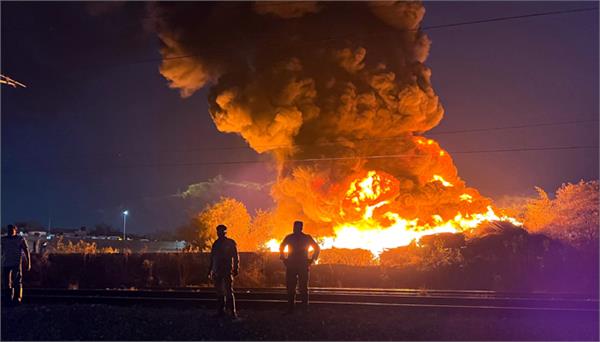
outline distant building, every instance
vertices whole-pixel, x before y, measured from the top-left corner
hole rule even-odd
[[[49,234],[45,231],[29,231],[25,233],[27,237],[45,237]]]

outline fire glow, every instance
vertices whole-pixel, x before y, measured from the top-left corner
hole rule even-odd
[[[439,215],[432,215],[433,224],[427,223],[421,223],[419,219],[407,219],[392,211],[381,211],[391,202],[385,199],[393,195],[395,178],[388,174],[371,170],[365,178],[355,180],[350,183],[344,199],[341,203],[349,204],[350,208],[340,208],[340,216],[345,216],[345,211],[350,210],[361,213],[360,219],[349,222],[339,223],[334,227],[335,235],[318,237],[321,248],[326,249],[330,248],[367,249],[376,257],[386,249],[394,248],[409,245],[413,240],[417,242],[424,236],[442,233],[457,233],[476,228],[484,222],[505,221],[518,226],[522,225],[518,220],[507,216],[498,216],[490,204],[485,212],[471,213],[465,213],[457,212],[455,216],[445,220]],[[439,182],[445,187],[453,187],[453,184],[445,180],[442,176],[434,175],[430,182]],[[279,240],[271,239],[264,246],[272,251],[279,251]],[[472,202],[472,196],[468,194],[463,194],[458,197],[460,201]],[[375,211],[379,212],[375,217]]]

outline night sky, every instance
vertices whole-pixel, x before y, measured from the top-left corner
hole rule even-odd
[[[208,203],[224,195],[241,199],[251,211],[272,206],[266,184],[274,179],[275,172],[265,163],[217,164],[221,162],[266,159],[249,149],[239,136],[218,132],[208,113],[205,88],[184,100],[157,71],[161,60],[158,39],[148,23],[144,3],[26,3],[1,2],[2,73],[28,85],[26,89],[2,86],[2,225],[18,221],[35,220],[46,226],[50,218],[54,227],[92,227],[101,221],[121,228],[122,210],[129,209],[128,232],[144,233],[172,229]],[[598,119],[598,11],[590,11],[427,30],[433,46],[426,64],[432,69],[432,83],[446,110],[441,125],[427,133],[452,154],[462,179],[496,201],[509,196],[532,196],[536,185],[552,193],[561,183],[598,178],[598,149],[586,149],[481,153],[451,153],[468,151],[567,146],[598,146],[598,122],[454,134],[434,134],[458,130]],[[427,2],[423,27],[514,15],[594,7],[597,2]],[[202,196],[182,196],[190,185],[205,182]]]

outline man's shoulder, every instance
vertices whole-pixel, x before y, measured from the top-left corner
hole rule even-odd
[[[307,234],[303,233],[303,237],[306,239],[314,240],[313,239],[313,237],[309,234]]]
[[[217,239],[215,240],[214,240],[212,244],[212,248],[214,248],[218,246],[222,243],[222,240],[221,239]]]
[[[2,236],[1,240],[4,241],[23,241],[25,240],[23,236],[18,235],[14,236],[10,236],[6,235],[7,236]]]
[[[225,242],[230,244],[237,245],[236,241],[230,238],[226,238]]]

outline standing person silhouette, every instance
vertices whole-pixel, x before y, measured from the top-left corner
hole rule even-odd
[[[295,221],[293,227],[293,233],[286,236],[280,245],[280,258],[284,263],[286,267],[286,283],[288,298],[288,313],[293,313],[295,305],[296,287],[298,285],[303,309],[307,311],[309,302],[308,285],[310,265],[317,260],[320,252],[320,248],[313,238],[309,235],[302,232],[303,228],[303,221]],[[314,249],[311,259],[308,255],[310,246]],[[285,255],[285,249],[287,245],[288,251],[288,255],[286,259]]]
[[[8,235],[1,238],[2,280],[2,286],[5,292],[5,298],[4,302],[8,304],[21,304],[23,294],[22,279],[22,257],[24,254],[28,272],[31,268],[31,261],[28,246],[26,241],[22,236],[18,235],[18,228],[12,224],[8,226]]]
[[[233,283],[233,278],[239,274],[239,258],[236,243],[234,240],[226,237],[227,227],[221,224],[216,227],[218,239],[213,243],[211,251],[208,278],[214,281],[217,297],[217,316],[224,316],[226,308],[232,320],[237,318],[234,293],[232,285]]]

